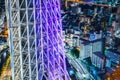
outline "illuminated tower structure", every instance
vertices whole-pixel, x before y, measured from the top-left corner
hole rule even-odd
[[[15,80],[70,80],[66,69],[65,58],[63,43],[62,28],[60,10],[60,4],[59,0],[6,0],[6,11],[9,25],[9,29],[10,47],[11,57],[12,75],[12,79]]]

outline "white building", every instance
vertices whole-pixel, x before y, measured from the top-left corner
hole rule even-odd
[[[101,52],[102,53],[103,52],[102,39],[94,40],[95,41],[90,41],[82,39],[80,39],[81,43],[80,48],[80,58],[83,59],[90,57],[92,57],[92,53],[95,52]]]
[[[74,47],[79,46],[80,46],[80,43],[79,36],[73,36],[72,40],[73,44],[72,46]]]
[[[105,66],[106,59],[104,55],[102,54],[100,53],[102,52],[94,52],[92,55],[91,60],[93,65],[101,69],[103,69]]]
[[[82,43],[84,44],[81,44],[80,51],[80,58],[83,59],[90,57],[91,57],[92,53],[92,45],[90,43],[86,44]]]
[[[102,52],[103,50],[102,39],[99,39],[92,41],[92,52],[97,52],[98,51]]]

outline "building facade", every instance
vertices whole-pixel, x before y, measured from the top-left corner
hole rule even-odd
[[[102,44],[103,46],[102,41],[102,39],[99,39],[91,41],[86,40],[82,39],[80,39],[81,44],[80,47],[80,57],[83,59],[90,57],[92,57],[92,54],[95,52],[101,52],[102,55],[103,49]]]
[[[92,55],[91,60],[92,64],[100,69],[103,69],[105,67],[106,59],[104,55],[102,54],[100,53],[102,52],[94,52]]]
[[[80,58],[83,59],[87,58],[92,56],[92,45],[89,43],[87,43],[83,44],[85,43],[81,44],[80,51]]]

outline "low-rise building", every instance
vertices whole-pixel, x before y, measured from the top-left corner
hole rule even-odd
[[[120,52],[117,51],[112,49],[107,49],[109,50],[106,50],[105,54],[107,58],[109,58],[110,61],[116,63],[116,64],[120,64]]]
[[[79,36],[73,36],[72,41],[73,39],[72,43],[73,41],[73,47],[80,46]]]

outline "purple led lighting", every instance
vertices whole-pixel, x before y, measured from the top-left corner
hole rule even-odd
[[[35,1],[36,5],[35,13],[36,21],[36,32],[37,36],[38,56],[39,63],[38,64],[38,71],[39,80],[70,80],[70,79],[66,70],[65,56],[64,51],[63,43],[62,28],[61,20],[60,8],[60,4],[59,0],[37,0]]]

